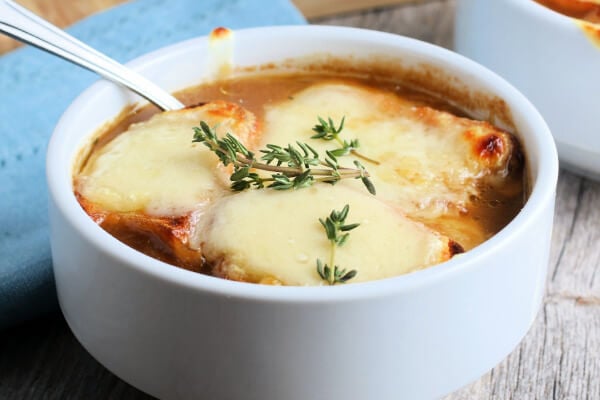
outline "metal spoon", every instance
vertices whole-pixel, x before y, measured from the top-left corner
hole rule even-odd
[[[16,39],[34,46],[94,72],[112,81],[123,85],[156,105],[163,110],[174,110],[184,108],[183,104],[170,94],[145,78],[71,36],[62,30],[10,0],[0,0],[0,31]]]

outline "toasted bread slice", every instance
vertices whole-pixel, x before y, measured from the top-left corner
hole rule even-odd
[[[200,246],[214,275],[241,281],[291,285],[319,285],[326,284],[316,270],[316,260],[320,259],[325,263],[329,263],[331,244],[318,218],[325,219],[333,209],[340,210],[346,203],[351,207],[346,223],[361,223],[352,231],[345,245],[336,250],[335,264],[348,271],[355,269],[358,274],[350,282],[360,282],[391,277],[421,269],[445,261],[462,250],[457,243],[417,222],[410,220],[397,209],[387,205],[368,193],[341,186],[317,185],[301,190],[281,192],[265,190],[252,190],[221,199],[205,216],[202,229],[198,229]]]
[[[378,166],[361,159],[371,175],[379,196],[400,206],[408,215],[429,218],[434,218],[452,213],[464,213],[472,200],[481,196],[482,187],[507,176],[511,168],[520,168],[522,164],[520,151],[512,135],[499,129],[488,123],[460,117],[422,105],[421,103],[368,87],[331,81],[315,85],[295,94],[292,99],[281,102],[268,108],[265,118],[265,133],[262,137],[264,142],[280,144],[293,143],[297,140],[305,141],[320,151],[336,149],[341,145],[335,140],[310,139],[314,133],[311,129],[319,116],[326,118],[331,117],[336,124],[344,118],[345,122],[340,138],[348,141],[358,138],[360,145],[359,152],[379,162]],[[308,115],[313,117],[312,123],[305,122]],[[340,158],[341,163],[348,162]]]
[[[95,222],[114,237],[129,246],[147,255],[170,264],[186,269],[201,272],[204,266],[204,262],[201,251],[190,243],[190,238],[193,234],[197,219],[201,216],[203,209],[178,216],[156,216],[134,211],[128,212],[108,211],[78,195],[79,203]]]
[[[366,86],[333,80],[311,86],[295,94],[289,99],[268,107],[265,117],[265,132],[262,138],[264,143],[285,144],[297,140],[304,141],[321,152],[341,146],[336,140],[310,139],[316,133],[311,129],[317,121],[317,117],[330,118],[338,125],[344,117],[344,127],[339,138],[348,141],[358,139],[360,146],[358,152],[380,163],[376,165],[353,154],[339,159],[341,165],[353,166],[350,160],[359,159],[371,175],[378,197],[402,209],[407,216],[423,222],[447,235],[460,234],[456,239],[468,250],[494,234],[474,215],[468,213],[475,204],[481,205],[486,202],[486,192],[491,187],[519,191],[523,191],[521,179],[511,179],[520,175],[523,164],[523,158],[518,144],[512,135],[495,127],[489,123],[461,117],[429,107],[420,102]],[[360,181],[344,181],[342,185],[360,186]],[[307,116],[312,116],[313,123],[306,123]]]
[[[195,221],[212,202],[228,191],[228,177],[219,165],[219,159],[201,143],[192,143],[193,129],[202,120],[215,127],[220,135],[229,132],[235,135],[251,149],[257,141],[257,123],[253,114],[236,104],[219,101],[191,108],[157,114],[147,121],[135,124],[92,155],[74,181],[75,190],[81,205],[102,227],[119,239],[141,251],[165,261],[191,269],[199,269],[201,265],[201,253],[196,245],[189,239],[195,225]]]

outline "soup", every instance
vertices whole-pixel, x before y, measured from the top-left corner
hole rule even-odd
[[[88,149],[84,150],[74,176],[74,189],[82,207],[102,228],[129,246],[175,266],[228,279],[256,283],[291,285],[317,285],[360,282],[401,275],[440,263],[485,241],[511,221],[525,203],[524,155],[515,136],[484,121],[471,120],[463,111],[437,96],[400,84],[398,80],[369,75],[316,72],[276,73],[271,71],[205,84],[183,91],[178,96],[185,104],[198,105],[184,110],[157,113],[155,109],[125,110],[117,120],[97,133]],[[251,152],[235,154],[235,158],[254,158],[246,167],[227,162],[227,154],[220,156],[211,145],[210,134],[222,140],[229,132]],[[300,157],[303,161],[294,165],[293,157]]]

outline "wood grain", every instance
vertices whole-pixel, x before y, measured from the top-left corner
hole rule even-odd
[[[600,183],[593,182],[566,171],[560,171],[546,298],[537,319],[522,343],[498,366],[475,382],[448,396],[444,400],[488,399],[493,400],[516,399],[600,399]],[[118,379],[100,365],[77,343],[59,314],[5,332],[0,335],[0,399],[106,399],[110,398],[145,399],[151,398]],[[424,3],[416,3],[311,20],[316,23],[355,26],[403,34],[452,48],[453,0],[434,0]]]
[[[311,19],[311,23],[357,27],[378,30],[413,37],[448,48],[452,47],[452,29],[454,18],[454,1],[448,0],[431,0],[424,2],[420,2],[380,9],[374,9],[366,10],[353,14]]]

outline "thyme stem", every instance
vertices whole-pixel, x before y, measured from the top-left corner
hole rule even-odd
[[[349,205],[345,205],[341,211],[332,210],[329,216],[324,220],[320,218],[319,221],[324,228],[330,244],[329,264],[323,264],[321,260],[317,259],[316,263],[317,272],[321,278],[330,285],[334,285],[337,283],[344,283],[351,279],[357,275],[357,270],[352,270],[347,272],[346,269],[340,269],[335,263],[336,248],[344,245],[347,241],[349,237],[349,232],[359,226],[359,223],[351,224],[346,224],[345,221],[349,212]]]
[[[344,127],[345,117],[342,118],[338,127],[337,128],[331,117],[326,120],[318,116],[319,124],[315,125],[312,130],[316,133],[310,138],[317,139],[322,139],[327,141],[334,140],[342,147],[330,151],[336,156],[341,156],[349,153],[363,160],[376,165],[380,165],[380,162],[364,155],[356,150],[359,146],[359,142],[357,139],[353,139],[349,142],[340,138],[340,134]]]
[[[326,151],[326,158],[321,159],[318,153],[306,143],[297,142],[296,145],[289,144],[286,148],[268,143],[265,149],[259,151],[263,154],[261,158],[264,162],[257,160],[254,153],[250,151],[235,137],[228,132],[223,138],[217,135],[215,128],[210,128],[205,121],[201,121],[199,127],[194,127],[194,134],[193,141],[202,143],[215,153],[224,166],[233,164],[234,170],[230,177],[232,189],[236,191],[244,190],[253,186],[257,188],[269,187],[278,190],[296,189],[310,186],[315,182],[323,182],[334,184],[342,179],[349,178],[360,179],[371,194],[376,193],[368,172],[358,161],[354,161],[356,168],[340,167],[333,152]],[[261,176],[254,170],[260,170],[274,173],[268,178]],[[310,168],[319,165],[326,168]],[[265,182],[272,182],[266,187]]]
[[[332,242],[330,248],[330,254],[329,265],[331,266],[335,266],[335,257],[337,245],[336,244]],[[330,285],[336,284],[335,283],[335,274],[330,274],[328,281]]]
[[[273,172],[278,172],[290,177],[297,176],[305,172],[299,168],[274,165],[257,162],[256,160],[247,158],[243,156],[238,155],[234,165],[241,167],[248,167]],[[370,177],[370,173],[366,172],[361,175],[360,170],[355,168],[339,167],[337,169],[344,178],[359,178],[362,176]],[[320,176],[331,176],[331,168],[326,168],[322,169],[310,169],[311,175]],[[323,165],[328,165],[324,163]]]
[[[353,150],[350,151],[353,155],[367,162],[371,163],[375,165],[379,165],[381,164],[379,161],[366,156],[363,154],[353,149]]]

